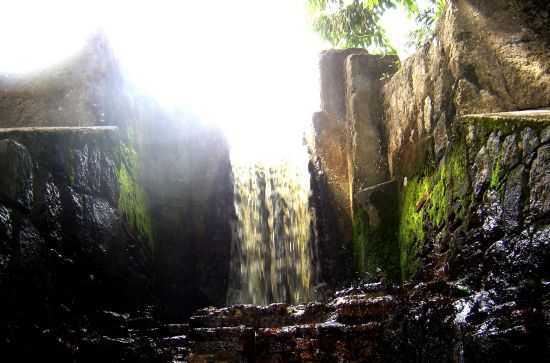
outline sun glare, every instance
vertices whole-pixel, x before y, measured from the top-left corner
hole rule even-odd
[[[88,35],[101,29],[107,36],[127,76],[136,85],[155,97],[167,107],[177,107],[197,115],[204,122],[217,125],[223,129],[230,143],[233,159],[253,161],[277,161],[295,158],[298,153],[303,154],[302,137],[310,122],[312,113],[319,108],[318,71],[317,64],[319,51],[327,47],[308,26],[305,2],[294,0],[187,1],[150,0],[146,1],[79,1],[69,0],[37,1],[24,0],[5,4],[3,22],[0,26],[0,37],[4,51],[0,61],[0,72],[25,73],[45,69],[77,52]]]

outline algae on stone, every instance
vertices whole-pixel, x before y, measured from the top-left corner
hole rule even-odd
[[[395,183],[392,182],[378,188],[371,192],[368,197],[368,202],[362,207],[358,207],[354,213],[353,228],[353,253],[355,264],[354,268],[359,277],[382,275],[392,281],[400,281],[399,249],[397,229],[399,223],[397,209],[398,203]]]
[[[447,222],[452,211],[455,218],[464,219],[470,200],[468,193],[468,180],[466,155],[462,146],[458,143],[454,145],[443,158],[435,170],[425,170],[412,177],[401,190],[400,205],[399,237],[401,272],[402,279],[406,280],[412,277],[421,266],[420,256],[428,230],[440,230]]]
[[[140,164],[138,154],[130,144],[121,144],[119,151],[119,159],[116,175],[119,187],[119,193],[118,206],[121,212],[128,222],[139,236],[148,239],[151,243],[153,239],[151,224],[151,218],[147,203],[147,199],[145,191],[143,187],[139,182],[139,168]]]

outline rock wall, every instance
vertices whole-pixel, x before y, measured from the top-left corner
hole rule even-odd
[[[387,257],[393,255],[398,247],[389,247],[398,237],[380,227],[379,220],[384,220],[389,227],[398,224],[399,215],[383,214],[389,204],[397,211],[404,200],[403,191],[407,181],[428,169],[436,169],[454,141],[458,117],[469,114],[541,108],[550,105],[548,67],[550,63],[547,32],[542,24],[548,24],[548,5],[542,2],[502,0],[493,2],[449,0],[433,39],[402,65],[396,75],[397,59],[368,55],[361,50],[328,51],[321,55],[321,94],[323,111],[315,116],[314,175],[318,204],[337,210],[338,217],[330,216],[328,211],[316,210],[321,240],[332,241],[320,243],[322,256],[336,256],[339,249],[346,249],[345,256],[353,255],[353,270],[360,275],[382,269],[387,278],[397,279],[395,260]],[[325,280],[329,281],[335,269],[329,262],[322,264],[326,269]],[[401,193],[400,201],[392,201],[388,194]],[[338,227],[324,232],[326,221]]]
[[[233,177],[227,142],[219,130],[202,124],[189,116],[161,113],[157,112],[151,114],[151,121],[138,126],[138,133],[145,135],[139,147],[144,162],[143,183],[148,196],[155,241],[155,257],[157,290],[165,318],[178,321],[186,319],[192,311],[205,306],[223,306],[226,302],[228,284],[232,231],[231,226],[234,219]]]
[[[537,1],[481,1],[453,0],[448,2],[434,38],[403,64],[396,74],[365,91],[373,98],[358,103],[365,111],[381,100],[384,106],[380,113],[358,118],[348,112],[344,123],[350,132],[341,139],[332,137],[330,141],[345,148],[346,173],[325,168],[327,181],[346,174],[345,184],[349,186],[347,198],[353,227],[352,246],[339,261],[354,261],[353,270],[361,275],[418,284],[407,293],[411,303],[401,316],[407,329],[397,334],[421,335],[437,350],[446,345],[459,347],[461,357],[440,357],[444,361],[518,361],[527,357],[535,361],[546,355],[550,328],[548,296],[548,220],[546,181],[549,113],[545,108],[550,106],[549,92],[548,3]],[[457,287],[460,293],[438,292],[439,306],[430,312],[420,307],[437,298],[432,293],[410,292],[427,283],[444,282]],[[434,325],[433,329],[444,329],[440,340],[427,332],[425,326],[440,313],[439,318],[453,323],[447,326]],[[388,180],[375,186],[348,160],[354,160],[376,173],[370,180]],[[383,62],[380,58],[361,72],[375,74]],[[379,140],[361,128],[380,124]],[[349,88],[335,100],[347,99],[349,111],[354,100]],[[387,163],[386,175],[371,165],[385,158]],[[317,138],[338,123],[326,121],[317,133]],[[317,141],[317,156],[331,149]],[[427,354],[411,348],[420,362]],[[347,54],[347,65],[356,57],[366,56]],[[409,319],[421,310],[417,324]],[[339,233],[341,247],[348,236]],[[371,145],[381,145],[382,155]],[[362,182],[366,187],[353,188]]]
[[[397,74],[384,86],[386,136],[388,145],[388,161],[391,175],[400,185],[400,227],[401,268],[404,278],[410,277],[424,265],[409,261],[411,255],[432,256],[448,252],[446,248],[414,247],[409,234],[427,233],[421,240],[444,240],[448,238],[443,232],[448,228],[470,230],[468,208],[485,203],[490,196],[479,197],[480,189],[479,181],[471,185],[476,194],[472,196],[465,190],[458,191],[448,187],[450,174],[457,185],[466,184],[479,177],[474,168],[480,168],[473,155],[489,151],[489,144],[482,150],[465,142],[464,120],[469,119],[466,115],[547,107],[550,103],[549,93],[550,81],[547,71],[550,61],[547,32],[541,29],[540,23],[548,23],[548,5],[537,2],[519,2],[502,0],[493,2],[465,1],[449,1],[434,38],[404,64]],[[521,115],[504,115],[495,118],[489,117],[496,130],[501,129],[501,135],[492,137],[495,144],[490,152],[498,154],[501,136],[509,138],[507,144],[517,143],[506,132],[510,123],[516,122],[519,129],[516,136],[519,148],[529,148],[521,134],[530,135],[529,114]],[[419,211],[428,208],[429,216],[419,219]],[[524,203],[528,192],[512,204]],[[537,15],[533,14],[534,8],[540,9]],[[502,158],[512,158],[507,152]],[[426,227],[426,218],[432,225]],[[416,201],[409,200],[415,194]],[[502,126],[495,120],[502,120]]]
[[[385,110],[385,120],[388,144],[388,161],[392,177],[401,178],[415,172],[419,165],[423,165],[425,151],[431,148],[439,160],[448,143],[447,131],[453,124],[456,116],[470,114],[508,111],[546,107],[550,104],[550,76],[547,71],[550,58],[547,32],[540,24],[548,24],[548,3],[533,1],[517,1],[511,0],[481,1],[454,0],[449,1],[434,38],[405,62],[397,74],[384,86]]]
[[[322,280],[333,288],[354,277],[363,277],[367,274],[376,274],[378,265],[393,265],[392,277],[398,276],[398,264],[396,258],[397,245],[392,232],[379,223],[386,218],[395,219],[394,211],[388,208],[386,196],[394,191],[395,185],[390,181],[384,140],[385,126],[382,121],[383,103],[381,87],[396,70],[398,58],[391,56],[368,55],[364,50],[351,49],[341,51],[335,50],[323,52],[320,59],[321,79],[321,102],[323,110],[315,115],[313,120],[315,136],[312,147],[312,162],[310,166],[313,193],[312,204],[315,212]]]
[[[45,355],[53,357],[69,357],[76,353],[74,344],[82,343],[88,335],[85,329],[94,325],[93,314],[104,309],[124,311],[132,311],[153,301],[152,253],[147,241],[135,231],[124,217],[119,206],[123,183],[118,172],[127,161],[121,151],[117,127],[97,127],[93,128],[25,128],[0,130],[0,186],[0,288],[2,295],[0,314],[0,344],[5,359],[27,361]],[[125,182],[136,182],[129,178]]]
[[[123,110],[126,95],[122,86],[122,75],[112,52],[105,37],[100,34],[90,38],[85,47],[71,58],[53,67],[34,72],[30,75],[6,74],[0,75],[0,118],[2,127],[55,126],[90,126],[121,125],[122,120],[118,113]]]
[[[105,37],[99,34],[91,38],[81,52],[58,66],[28,75],[0,75],[0,128],[40,127],[118,126],[118,141],[107,147],[116,151],[120,162],[113,167],[117,190],[111,199],[114,216],[123,221],[129,232],[141,241],[149,254],[147,262],[152,285],[136,287],[136,294],[152,288],[161,314],[166,318],[182,320],[197,308],[208,305],[221,305],[225,302],[231,239],[231,220],[234,216],[232,177],[227,143],[219,130],[205,125],[195,118],[182,112],[165,109],[150,96],[139,90],[128,81]],[[89,220],[84,220],[75,231],[81,226],[83,235],[73,236],[78,242],[87,237],[87,242],[100,248],[101,240],[87,234]],[[90,160],[110,151],[99,145],[96,154],[77,156]],[[53,136],[45,147],[53,148],[62,140],[61,136]],[[57,188],[61,189],[69,185],[70,179],[60,180]],[[64,135],[64,129],[50,129],[51,134]],[[73,147],[81,150],[85,147],[75,142]],[[34,141],[30,140],[25,146],[31,149]],[[110,214],[102,217],[107,221],[111,218]],[[86,174],[82,178],[97,178]]]

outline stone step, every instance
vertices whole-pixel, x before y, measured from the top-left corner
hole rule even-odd
[[[186,356],[184,355],[177,355],[172,358],[171,363],[183,363],[187,362]]]
[[[331,304],[335,309],[336,317],[336,321],[345,324],[355,324],[373,321],[381,321],[387,319],[394,309],[397,304],[396,299],[392,296],[384,296],[373,298],[367,296],[369,295],[352,295],[352,296],[337,298]]]
[[[358,286],[352,287],[335,292],[335,297],[342,297],[352,295],[356,295],[367,294],[373,297],[382,296],[387,294],[387,289],[385,285],[381,282],[374,283],[368,283],[362,284]]]
[[[173,348],[182,347],[184,347],[188,346],[188,339],[187,335],[178,335],[180,336],[176,336],[166,337],[162,338],[161,341],[162,346]]]
[[[190,337],[191,341],[191,350],[195,353],[208,354],[214,352],[243,352],[249,350],[254,345],[255,333],[254,328],[239,327],[205,328],[192,329]]]
[[[219,309],[213,308],[202,309],[191,318],[189,330],[189,362],[232,361],[283,362],[304,361],[314,362],[337,361],[363,361],[360,359],[372,357],[375,361],[384,327],[384,321],[392,316],[399,300],[392,295],[388,295],[388,288],[379,283],[361,285],[338,293],[330,304],[314,303],[291,306],[284,304],[274,304],[266,306],[238,305]]]
[[[374,322],[352,326],[332,322],[319,324],[278,329],[263,329],[258,331],[256,337],[256,361],[269,362],[276,357],[276,361],[343,361],[355,352],[368,350],[377,344],[379,338],[383,332],[381,324]]]
[[[127,321],[127,326],[132,329],[148,329],[155,328],[159,325],[158,324],[156,320],[149,316],[140,316],[142,317],[129,318]]]
[[[254,329],[241,327],[237,328],[199,329],[193,330],[195,340],[191,346],[190,362],[225,361],[238,361],[243,358],[249,361],[273,362],[278,361],[335,361],[339,357],[352,356],[354,351],[360,351],[363,356],[368,356],[368,351],[373,349],[382,333],[382,324],[375,322],[351,326],[334,322],[300,325],[287,327]]]
[[[538,123],[536,122],[546,123],[550,123],[550,108],[544,108],[540,109],[536,109],[515,111],[480,114],[472,114],[460,116],[461,121],[468,123],[483,122],[495,122],[530,123]]]
[[[159,329],[162,336],[188,335],[189,333],[189,328],[190,330],[189,324],[175,323],[171,323],[173,324],[166,324],[162,325]]]
[[[128,329],[128,331],[132,337],[157,337],[161,336],[161,333],[159,328],[147,328],[143,329]]]
[[[318,303],[290,306],[283,304],[274,304],[266,306],[238,305],[226,308],[218,309],[203,309],[190,319],[190,327],[194,329],[199,328],[235,327],[242,325],[258,328],[279,327],[301,324],[311,324],[320,322],[324,320],[329,316],[333,309],[325,304]]]

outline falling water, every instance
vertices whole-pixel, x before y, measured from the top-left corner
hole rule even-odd
[[[268,304],[274,302],[283,302],[294,303],[309,300],[311,287],[314,277],[312,263],[314,254],[310,231],[311,219],[308,203],[309,193],[309,172],[287,162],[274,165],[234,166],[235,206],[237,219],[235,225],[233,238],[228,300],[230,304],[241,303]]]

